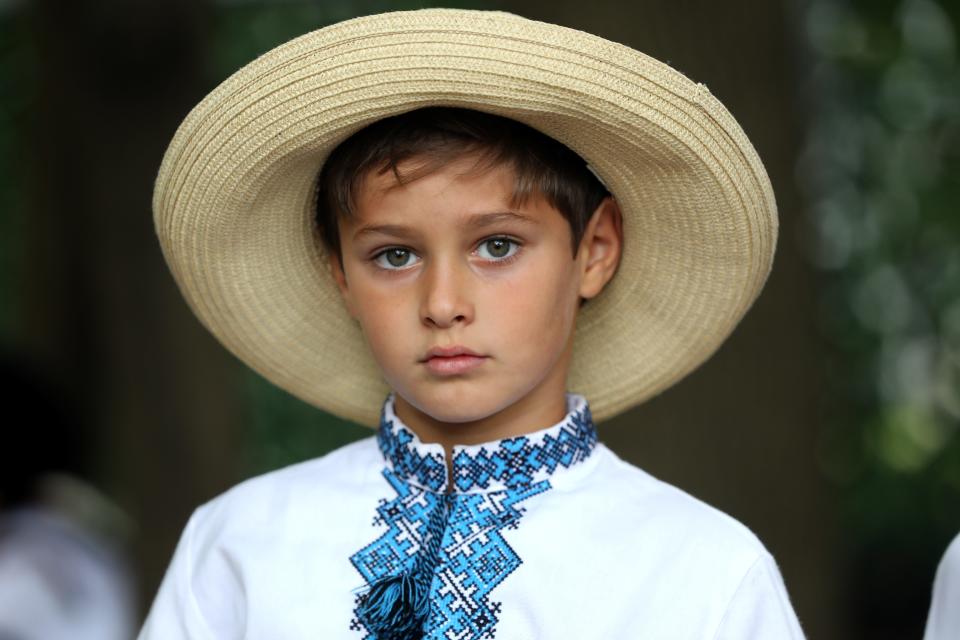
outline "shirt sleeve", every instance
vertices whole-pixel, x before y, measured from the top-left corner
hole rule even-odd
[[[763,553],[745,575],[728,607],[715,636],[715,640],[804,640],[804,635],[796,615],[791,605],[780,573],[770,553]]]
[[[193,513],[182,534],[175,551],[137,640],[214,640],[224,636],[215,635],[204,616],[194,590],[196,532],[197,522],[201,515],[199,509]]]
[[[933,594],[925,631],[924,640],[948,640],[960,637],[960,535],[958,535],[948,547],[938,567],[934,581]]]

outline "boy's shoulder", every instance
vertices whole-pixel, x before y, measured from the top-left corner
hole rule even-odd
[[[378,471],[382,457],[374,434],[341,446],[321,456],[293,464],[243,480],[197,508],[195,518],[204,522],[206,528],[244,528],[268,526],[279,521],[288,522],[309,508],[309,513],[321,513],[335,505],[340,512],[349,507],[351,499],[361,497],[371,484],[371,475]]]
[[[339,489],[348,490],[354,486],[364,482],[371,468],[378,465],[383,458],[377,444],[375,435],[370,435],[334,449],[320,456],[285,466],[247,479],[230,488],[224,495],[245,500],[265,494],[275,498],[280,494],[301,490],[326,492]]]
[[[646,610],[660,614],[665,625],[645,635],[651,637],[672,637],[676,631],[670,625],[682,624],[691,629],[709,630],[710,637],[803,638],[803,633],[790,604],[777,563],[759,538],[743,522],[624,460],[603,445],[602,460],[592,478],[592,497],[579,506],[576,546],[589,554],[585,564],[592,567],[603,566],[607,580],[629,593],[629,602],[647,602]],[[591,511],[586,503],[599,501]],[[587,533],[580,532],[585,522]]]
[[[621,458],[612,450],[601,443],[602,460],[591,480],[595,484],[594,501],[601,495],[610,521],[624,530],[626,540],[639,541],[659,549],[674,549],[707,560],[721,555],[731,560],[750,564],[771,555],[752,530],[732,516],[677,487],[652,475],[643,469]]]

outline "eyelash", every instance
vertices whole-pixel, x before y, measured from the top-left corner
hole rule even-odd
[[[478,243],[477,250],[489,242],[497,240],[502,240],[507,242],[514,247],[513,253],[499,259],[485,259],[485,262],[498,266],[502,266],[513,262],[518,256],[523,245],[519,241],[507,236],[491,236]],[[375,267],[383,271],[402,271],[413,265],[405,265],[400,267],[388,266],[383,266],[380,262],[381,257],[386,256],[389,251],[399,249],[407,252],[411,255],[417,255],[412,251],[406,247],[396,246],[392,246],[383,249],[371,257],[371,261]]]

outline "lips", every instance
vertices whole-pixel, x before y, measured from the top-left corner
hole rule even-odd
[[[433,374],[444,376],[463,374],[480,366],[486,361],[487,357],[476,353],[465,347],[457,345],[448,347],[434,347],[429,350],[425,358],[421,360]]]
[[[436,357],[445,358],[461,356],[466,356],[483,357],[464,346],[456,345],[444,347],[442,346],[436,346],[429,349],[425,357],[421,362],[425,362],[432,358]]]

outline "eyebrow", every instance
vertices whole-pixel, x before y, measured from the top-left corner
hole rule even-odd
[[[533,225],[537,223],[536,219],[528,215],[512,211],[502,211],[470,215],[463,226],[471,230],[478,230],[505,222],[516,222]],[[354,234],[355,240],[363,235],[378,234],[407,237],[414,235],[414,230],[408,226],[393,224],[383,224],[379,225],[368,225],[360,228]]]

